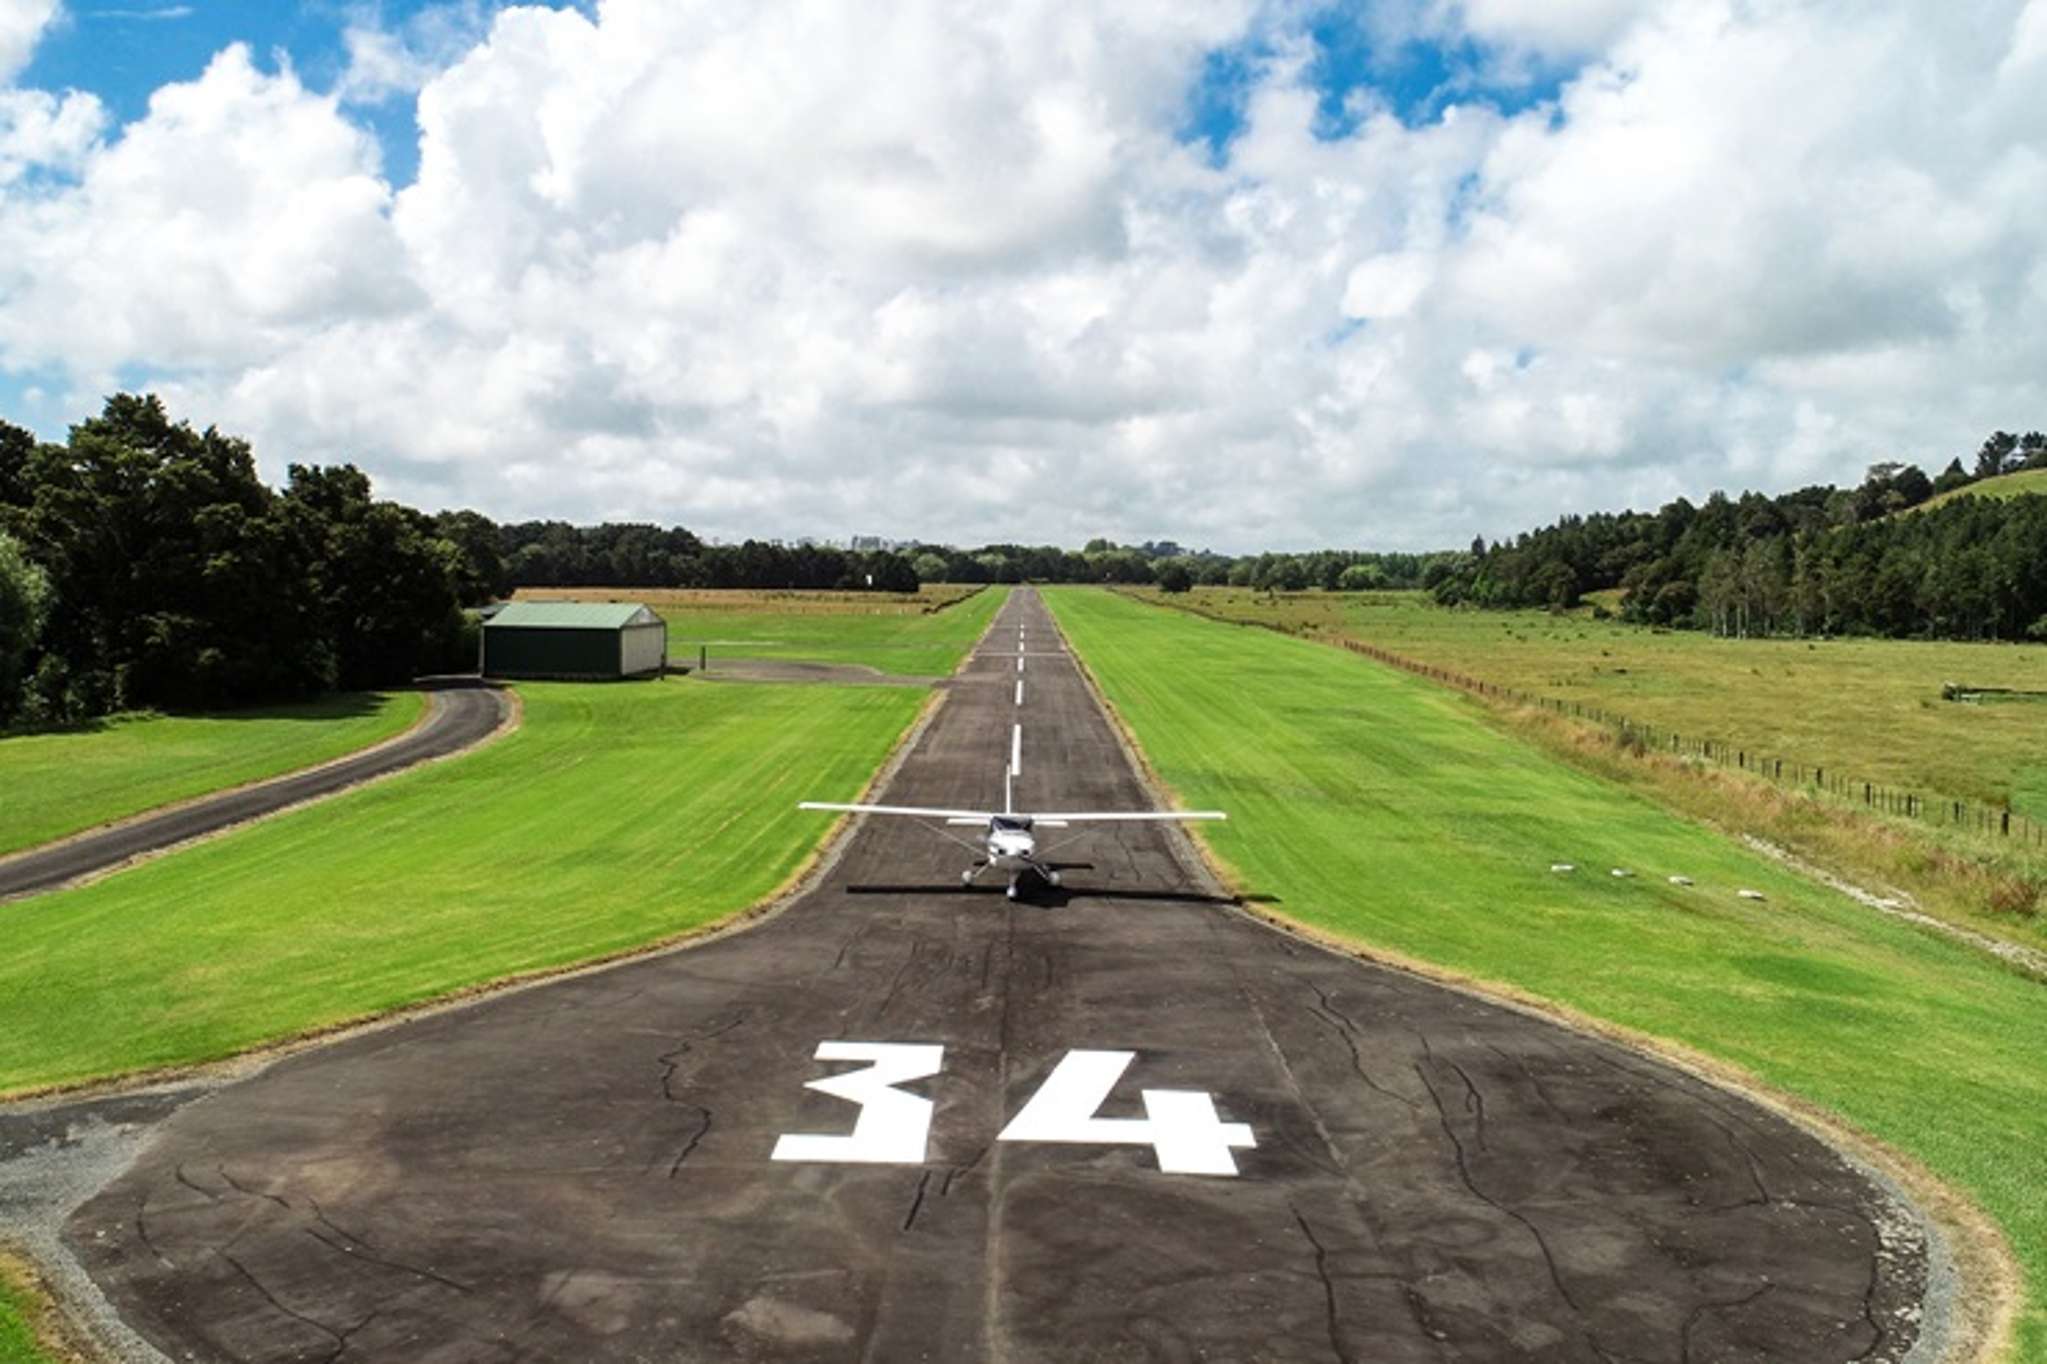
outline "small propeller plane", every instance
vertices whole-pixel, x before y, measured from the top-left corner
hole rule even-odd
[[[1013,771],[1005,770],[1005,809],[1000,812],[958,809],[800,801],[799,809],[943,821],[945,825],[982,828],[984,840],[980,849],[950,834],[941,834],[983,855],[961,874],[962,885],[971,885],[989,868],[1008,874],[1007,897],[1015,901],[1023,874],[1031,872],[1052,888],[1060,886],[1060,872],[1044,861],[1036,843],[1036,831],[1096,823],[1225,820],[1228,815],[1218,811],[1152,811],[1039,813],[1015,811],[1013,801]]]

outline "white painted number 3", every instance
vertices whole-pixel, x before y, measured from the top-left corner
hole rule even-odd
[[[1141,1091],[1145,1118],[1103,1118],[1096,1115],[1135,1058],[1133,1051],[1069,1051],[1048,1078],[998,1136],[1002,1142],[1151,1145],[1163,1172],[1229,1176],[1238,1174],[1232,1148],[1256,1148],[1249,1125],[1221,1121],[1207,1092],[1151,1089]],[[772,1155],[775,1160],[918,1164],[924,1160],[932,1109],[931,1101],[891,1088],[896,1084],[937,1074],[942,1062],[942,1046],[825,1041],[815,1053],[819,1060],[871,1060],[870,1068],[807,1083],[810,1087],[862,1105],[850,1136],[781,1135]]]
[[[942,1066],[943,1047],[938,1045],[825,1041],[815,1051],[816,1060],[871,1061],[870,1067],[806,1083],[806,1087],[860,1104],[860,1113],[851,1135],[782,1134],[771,1156],[774,1160],[855,1163],[922,1163],[934,1104],[930,1100],[891,1088],[897,1084],[936,1075]]]

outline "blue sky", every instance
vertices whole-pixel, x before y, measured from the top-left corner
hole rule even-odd
[[[1528,80],[1504,84],[1490,78],[1485,51],[1471,41],[1376,40],[1357,5],[1337,3],[1313,13],[1304,30],[1315,51],[1307,72],[1320,97],[1318,136],[1333,139],[1349,135],[1358,123],[1358,107],[1384,105],[1411,126],[1432,120],[1449,104],[1478,100],[1511,114],[1556,97],[1573,70],[1562,66],[1535,71]],[[1224,160],[1231,139],[1241,130],[1244,102],[1253,88],[1260,65],[1275,55],[1269,43],[1258,41],[1210,53],[1190,97],[1182,138],[1207,144],[1213,160]]]
[[[142,116],[151,92],[165,84],[194,78],[218,50],[236,41],[248,44],[261,68],[272,71],[285,58],[312,90],[330,90],[347,64],[341,36],[349,25],[370,17],[394,31],[430,12],[458,9],[447,0],[306,0],[296,5],[250,0],[69,0],[66,21],[45,36],[19,83],[49,90],[82,89],[98,95],[119,125]],[[1322,97],[1322,136],[1340,137],[1354,128],[1353,100],[1383,101],[1409,124],[1433,119],[1447,103],[1481,98],[1509,113],[1554,96],[1569,72],[1548,70],[1531,82],[1500,87],[1482,79],[1482,52],[1468,41],[1451,44],[1411,40],[1375,44],[1358,4],[1335,3],[1314,14],[1306,26],[1317,53],[1309,72]],[[1205,142],[1218,162],[1241,127],[1243,104],[1260,65],[1272,56],[1270,45],[1260,42],[1212,52],[1188,98],[1188,116],[1179,133],[1187,140]],[[352,105],[350,116],[379,136],[387,178],[401,188],[416,176],[418,156],[413,100],[398,94],[375,105]],[[479,0],[482,12],[502,7],[504,0]]]
[[[428,0],[391,0],[375,8],[329,0],[295,4],[240,0],[74,0],[66,5],[66,21],[44,37],[19,83],[43,89],[87,89],[101,98],[117,123],[124,124],[143,115],[151,92],[165,84],[193,79],[219,50],[235,42],[247,42],[262,69],[274,70],[282,53],[311,89],[330,90],[346,63],[341,34],[353,18],[376,13],[392,28],[435,6]],[[377,106],[354,108],[353,117],[379,135],[387,176],[401,186],[415,177],[417,144],[411,99],[398,96]]]

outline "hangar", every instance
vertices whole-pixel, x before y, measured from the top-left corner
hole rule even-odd
[[[484,677],[512,678],[605,679],[660,674],[666,665],[666,625],[664,619],[643,604],[560,601],[513,601],[483,622],[480,664]]]

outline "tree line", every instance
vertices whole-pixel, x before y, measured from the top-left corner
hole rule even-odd
[[[58,444],[0,420],[0,728],[51,727],[136,708],[212,709],[399,684],[422,674],[473,667],[475,623],[463,612],[527,586],[766,588],[915,591],[922,581],[1158,583],[1173,591],[1218,582],[1276,590],[1420,586],[1455,556],[1329,552],[1223,557],[1162,540],[1129,547],[1098,539],[1078,551],[1048,545],[992,544],[969,550],[928,543],[874,551],[754,540],[711,545],[684,528],[632,523],[497,522],[471,509],[428,514],[374,495],[369,477],[353,465],[290,465],[281,490],[263,484],[246,440],[172,419],[158,397],[118,394]]]
[[[463,635],[458,595],[462,558],[426,515],[372,496],[369,478],[353,466],[290,466],[286,487],[275,491],[259,480],[250,446],[238,438],[172,421],[157,398],[120,394],[56,445],[0,421],[0,725],[55,726],[140,707],[211,708],[386,685],[448,664]]]
[[[1975,640],[2047,639],[2047,496],[1961,497],[1922,509],[1927,500],[2000,474],[2047,467],[2047,435],[1997,432],[1983,443],[1970,470],[1957,458],[1935,479],[1909,463],[1873,464],[1858,487],[1812,486],[1774,497],[1751,491],[1733,499],[1716,491],[1700,506],[1681,498],[1654,512],[1577,515],[1491,546],[1477,540],[1430,584],[1438,602],[1493,607],[1569,607],[1593,591],[1621,588],[1621,617],[1636,623],[1707,630],[1726,635],[1847,634]]]

